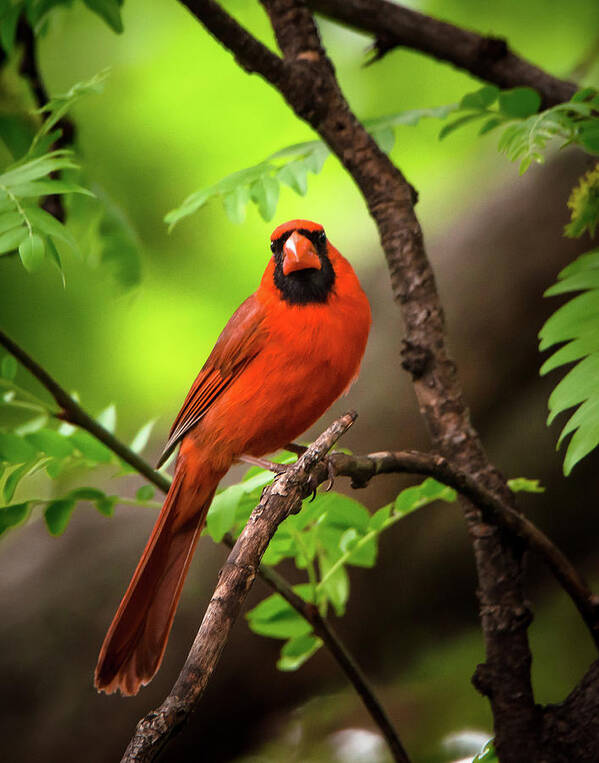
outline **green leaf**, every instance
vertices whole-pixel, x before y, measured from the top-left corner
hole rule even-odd
[[[568,435],[572,435],[564,460],[564,472],[567,476],[576,464],[599,445],[599,388],[597,381],[599,370],[599,290],[597,276],[599,265],[599,249],[580,257],[560,273],[558,283],[546,292],[548,295],[583,289],[587,289],[563,305],[548,319],[539,333],[541,350],[565,342],[541,367],[542,374],[566,363],[578,361],[558,384],[549,398],[549,414],[547,423],[551,424],[559,414],[575,406],[579,406],[563,428],[558,439],[557,448]]]
[[[495,129],[499,126],[504,123],[504,119],[500,117],[492,117],[483,124],[479,130],[478,135],[482,137],[482,136]]]
[[[15,378],[17,371],[17,362],[14,356],[6,354],[2,359],[0,366],[0,376],[5,379],[9,380],[13,380]]]
[[[96,417],[97,422],[109,432],[113,434],[116,428],[117,414],[115,405],[112,403],[99,414]]]
[[[250,188],[250,194],[253,201],[257,204],[260,215],[267,222],[271,220],[275,213],[278,201],[279,193],[279,182],[275,178],[265,175],[253,183]]]
[[[46,240],[46,245],[50,259],[57,268],[61,276],[63,287],[64,289],[66,287],[66,283],[61,259],[56,247],[52,239],[49,236]]]
[[[579,130],[579,140],[582,146],[590,153],[595,154],[599,154],[599,119],[596,118],[582,125]]]
[[[37,454],[36,449],[33,447],[24,439],[11,432],[0,432],[0,460],[6,461],[10,463],[23,463],[33,461]]]
[[[30,465],[22,463],[10,464],[0,467],[0,502],[5,503],[11,501],[19,481],[25,474]]]
[[[66,149],[59,149],[27,161],[22,160],[6,169],[0,176],[0,190],[5,197],[7,193],[7,188],[17,187],[21,184],[44,177],[52,172],[64,169],[78,169],[72,158],[74,153]]]
[[[537,91],[528,87],[519,87],[500,92],[498,100],[500,111],[509,117],[522,119],[530,116],[538,112],[541,104],[541,97]]]
[[[352,550],[348,558],[347,563],[361,567],[370,568],[374,566],[377,558],[378,548],[376,534],[369,536],[363,537],[355,546]]]
[[[280,594],[273,594],[259,604],[246,614],[251,630],[261,635],[284,639],[294,638],[305,635],[311,632],[312,626],[294,609],[286,602]]]
[[[23,215],[18,211],[11,211],[0,214],[0,234],[1,234],[23,225]]]
[[[394,504],[394,512],[403,517],[417,509],[438,500],[443,500],[447,502],[454,502],[457,497],[456,491],[449,487],[438,482],[431,478],[427,478],[421,484],[404,489],[397,497]]]
[[[51,429],[41,429],[37,431],[26,435],[24,439],[39,451],[50,456],[61,459],[65,458],[72,454],[74,447],[72,440],[63,436],[56,431]]]
[[[142,426],[135,436],[129,447],[136,453],[141,453],[147,445],[154,426],[156,422],[156,419],[151,419]]]
[[[27,237],[28,234],[27,227],[22,227],[10,230],[0,235],[0,254],[2,254],[13,251],[18,248],[22,241]]]
[[[512,492],[520,492],[541,493],[545,493],[545,487],[541,485],[539,479],[532,479],[520,477],[521,478],[514,478],[507,480],[507,484]]]
[[[440,130],[438,138],[442,140],[457,129],[471,122],[486,116],[485,112],[467,114],[447,124]]]
[[[84,458],[96,463],[110,463],[113,459],[113,455],[109,448],[99,441],[89,433],[83,430],[76,430],[70,437],[72,443],[79,451]]]
[[[57,179],[43,179],[39,180],[35,180],[13,186],[11,191],[19,198],[39,197],[49,195],[59,195],[69,193],[74,193],[86,195],[92,197],[96,196],[91,191],[78,184]]]
[[[578,184],[572,191],[567,203],[571,211],[571,222],[565,226],[565,234],[570,237],[579,237],[587,231],[593,237],[599,222],[599,163],[594,168],[581,177]]]
[[[45,247],[43,239],[37,234],[33,233],[25,238],[19,245],[19,254],[23,265],[28,272],[33,272],[39,268],[44,260],[45,252]]]
[[[277,662],[277,668],[282,671],[295,671],[300,667],[321,647],[323,643],[321,639],[311,634],[308,634],[288,640],[281,650],[281,656]]]
[[[114,512],[114,507],[118,500],[118,496],[108,496],[104,495],[104,496],[95,500],[95,504],[97,511],[105,516],[112,516]]]
[[[390,127],[384,127],[373,132],[372,135],[375,140],[383,152],[389,154],[393,148],[395,141],[395,131]]]
[[[341,617],[344,613],[347,600],[349,596],[349,579],[345,567],[341,564],[333,573],[329,573],[335,561],[325,554],[319,554],[320,575],[321,579],[320,587],[325,593],[328,599],[331,603],[337,615]]]
[[[70,232],[61,222],[44,210],[38,207],[26,207],[26,213],[32,225],[43,233],[64,242],[70,246],[73,250],[77,251],[77,243]]]
[[[325,525],[332,526],[345,530],[352,527],[362,533],[367,531],[370,519],[368,511],[357,501],[342,494],[334,492],[324,493],[321,500],[325,510],[325,514],[320,525],[321,527]]]
[[[76,500],[72,498],[63,498],[48,503],[44,511],[44,518],[50,534],[57,536],[63,533],[67,526],[76,504]]]
[[[307,192],[308,183],[307,178],[308,168],[304,162],[299,160],[286,164],[277,174],[277,178],[280,182],[284,183],[293,189],[297,194],[304,196]]]
[[[244,493],[243,483],[239,483],[216,495],[212,502],[207,516],[206,525],[206,530],[215,542],[220,543],[224,535],[232,529],[235,522],[237,508]]]
[[[140,501],[145,501],[152,500],[155,494],[155,488],[151,485],[147,484],[142,486],[137,490],[136,495],[136,499]]]
[[[491,85],[487,85],[471,93],[464,95],[460,102],[459,108],[464,110],[468,109],[481,110],[485,110],[495,102],[500,94],[499,88]]]
[[[31,501],[27,502],[0,507],[0,535],[4,533],[7,530],[15,527],[25,521],[29,515],[31,509],[32,503]]]
[[[222,197],[224,209],[229,219],[236,224],[240,224],[244,222],[246,214],[246,206],[250,198],[250,192],[248,186],[240,185]]]
[[[116,33],[123,33],[123,28],[120,9],[120,3],[115,0],[83,0],[84,4],[92,11],[102,18]]]
[[[24,9],[24,2],[19,2],[9,3],[4,3],[5,7],[0,13],[0,43],[5,52],[9,55],[13,52],[14,44],[16,36],[16,31],[19,18]]]
[[[320,173],[324,164],[330,153],[329,149],[322,143],[319,142],[314,145],[314,149],[305,157],[304,163],[308,170],[314,174]]]
[[[372,515],[369,521],[369,530],[379,531],[383,529],[386,523],[390,516],[391,510],[391,505],[386,505],[376,511],[374,515]]]

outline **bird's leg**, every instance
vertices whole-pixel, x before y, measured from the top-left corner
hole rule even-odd
[[[286,469],[287,465],[276,463],[263,458],[251,456],[252,455],[239,455],[239,461],[251,464],[273,472],[277,474],[283,473]]]

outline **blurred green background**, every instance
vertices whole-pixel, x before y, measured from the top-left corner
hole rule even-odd
[[[56,94],[110,66],[104,93],[87,97],[76,106],[77,144],[89,183],[110,197],[133,227],[141,245],[141,280],[134,288],[123,290],[108,267],[65,256],[66,289],[51,264],[29,276],[15,257],[0,257],[0,325],[96,413],[113,401],[118,407],[118,433],[128,439],[148,418],[159,418],[149,452],[157,454],[179,405],[228,317],[257,285],[269,256],[268,238],[275,225],[294,216],[322,221],[331,240],[353,263],[373,302],[375,325],[361,380],[341,406],[358,406],[361,416],[349,444],[356,450],[427,446],[408,383],[398,388],[400,327],[375,229],[356,188],[332,157],[301,198],[285,187],[274,219],[265,223],[251,204],[244,225],[233,225],[215,201],[168,233],[162,217],[189,194],[292,143],[316,137],[260,78],[246,75],[177,1],[126,0],[123,9],[124,33],[118,36],[80,3],[56,12],[39,45],[39,64],[48,92]],[[496,150],[494,136],[479,140],[469,128],[438,142],[439,121],[423,120],[417,127],[399,127],[392,157],[421,194],[417,212],[430,245],[448,312],[451,343],[461,365],[475,416],[491,453],[511,475],[541,476],[555,489],[534,504],[541,521],[563,512],[565,490],[584,495],[592,464],[564,484],[543,415],[548,385],[538,380],[535,335],[547,310],[540,295],[575,249],[559,239],[569,189],[583,163],[566,155],[556,171],[535,167],[524,181]],[[195,630],[223,553],[205,541],[192,572],[168,658],[156,681],[134,701],[96,696],[90,686],[95,653],[154,518],[147,511],[121,510],[111,521],[82,509],[63,538],[51,539],[38,523],[17,532],[0,546],[2,675],[4,684],[18,689],[18,707],[4,709],[4,760],[65,760],[83,747],[90,762],[116,759],[139,717],[167,692]],[[375,681],[416,760],[450,760],[438,745],[446,734],[466,728],[492,733],[486,704],[467,683],[483,652],[477,629],[472,565],[457,509],[433,509],[395,529],[376,573],[356,572],[352,605],[342,631]],[[296,675],[278,675],[273,667],[277,644],[254,637],[242,622],[190,730],[164,755],[165,760],[297,760],[345,760],[326,735],[347,727],[371,727],[350,693],[297,708],[310,695],[345,691],[342,679],[322,653]],[[558,76],[567,77],[597,44],[599,6],[595,0],[504,0],[439,0],[409,5],[484,33],[506,37],[516,51]],[[350,104],[361,118],[455,102],[478,84],[467,75],[415,53],[398,49],[373,66],[362,66],[369,39],[323,20],[320,30]],[[532,633],[539,701],[562,699],[591,657],[591,646],[573,613],[537,569],[530,581],[543,607]],[[564,533],[566,547],[594,572],[590,534],[580,541],[581,528],[596,528],[590,506],[578,525],[555,516],[555,533]],[[266,17],[258,3],[240,0],[225,6],[264,41],[273,44]],[[373,509],[392,496],[401,481],[393,480],[360,497]],[[522,253],[518,256],[502,236],[512,226],[521,233]],[[10,94],[0,92],[0,110],[10,107]],[[369,752],[362,760],[384,760],[384,752]],[[598,84],[596,64],[584,81]],[[279,739],[260,752],[264,739]],[[518,292],[521,275],[528,288]]]

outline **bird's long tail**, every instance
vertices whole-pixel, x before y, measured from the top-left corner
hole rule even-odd
[[[221,475],[209,474],[198,474],[198,469],[190,470],[188,462],[177,466],[173,481],[146,547],[108,631],[101,649],[95,673],[95,687],[109,694],[119,690],[125,695],[133,695],[154,676],[161,663],[183,585],[196,544],[205,523],[206,515]]]

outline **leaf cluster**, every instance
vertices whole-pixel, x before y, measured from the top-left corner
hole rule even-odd
[[[379,535],[410,513],[437,500],[455,501],[455,491],[429,478],[419,485],[403,490],[392,504],[386,505],[371,516],[364,506],[354,499],[336,492],[319,492],[313,501],[305,504],[300,513],[289,517],[279,526],[263,558],[263,565],[275,566],[285,560],[292,560],[297,568],[305,574],[307,580],[292,589],[304,600],[317,606],[324,617],[330,609],[339,617],[344,614],[350,591],[348,566],[373,567],[377,560]],[[321,641],[313,632],[311,625],[277,593],[265,599],[246,615],[251,629],[258,634],[285,640],[277,666],[282,670],[296,670],[321,647]],[[261,490],[272,478],[272,473],[251,470],[246,480],[218,493],[208,514],[206,531],[218,543],[228,531],[237,537],[255,505],[259,502]]]
[[[498,149],[506,154],[511,161],[520,161],[520,174],[525,173],[533,161],[541,164],[544,160],[543,152],[553,138],[561,140],[562,146],[577,144],[591,154],[599,154],[599,94],[592,87],[579,90],[570,100],[540,112],[541,98],[535,90],[527,87],[520,87],[502,91],[497,87],[488,85],[463,97],[458,107],[461,116],[443,127],[439,136],[441,140],[459,128],[476,121],[483,121],[478,134],[483,135],[502,127],[503,131],[499,140]]]
[[[72,7],[74,0],[0,0],[0,46],[7,55],[13,54],[15,46],[18,23],[22,17],[36,34],[43,33],[51,13],[58,8]],[[103,19],[115,32],[119,33],[123,31],[121,15],[121,7],[124,0],[83,0],[85,6]]]
[[[279,198],[281,185],[285,185],[303,197],[307,193],[309,173],[318,174],[331,153],[328,147],[319,139],[289,146],[270,155],[258,164],[227,176],[216,183],[193,193],[185,199],[179,207],[170,211],[165,218],[171,229],[181,220],[199,210],[212,199],[220,199],[227,215],[233,223],[243,223],[248,203],[254,203],[263,219],[270,222],[275,213]],[[454,104],[435,108],[413,110],[364,121],[365,126],[384,152],[389,153],[393,147],[395,139],[394,129],[400,125],[415,125],[423,118],[443,118],[454,109]]]
[[[573,367],[558,384],[549,398],[549,410],[548,425],[561,413],[576,406],[576,410],[571,416],[561,431],[557,444],[558,448],[567,436],[572,434],[563,463],[564,474],[568,475],[576,464],[599,444],[599,248],[581,256],[559,273],[557,283],[545,292],[545,296],[553,296],[575,292],[582,292],[565,303],[546,321],[539,334],[541,351],[561,345],[544,363],[540,372],[544,374],[564,365],[574,363]]]
[[[116,495],[107,495],[96,487],[84,486],[57,497],[47,498],[31,498],[12,504],[17,489],[21,483],[41,473],[55,482],[68,475],[87,474],[96,467],[115,466],[119,474],[132,473],[132,468],[117,457],[110,449],[87,432],[64,422],[58,425],[49,405],[15,384],[16,364],[12,356],[5,355],[0,364],[0,409],[3,421],[7,422],[0,430],[0,535],[26,521],[34,508],[40,507],[50,534],[57,535],[63,533],[77,504],[82,501],[91,502],[103,515],[110,516],[117,502],[147,504],[154,496],[154,489],[148,485],[141,486],[134,499],[122,498]],[[138,431],[130,446],[136,452],[141,452],[147,444],[154,422],[150,420]],[[116,408],[111,404],[96,419],[112,433],[116,426]]]

